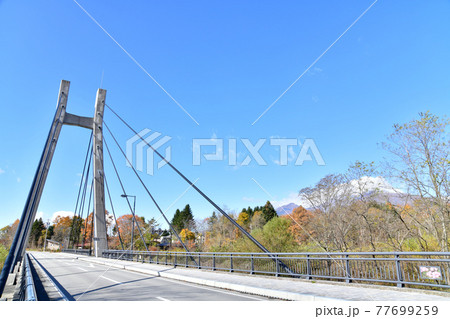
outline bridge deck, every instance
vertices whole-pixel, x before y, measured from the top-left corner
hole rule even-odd
[[[258,295],[290,300],[336,300],[375,301],[450,301],[450,293],[433,292],[424,290],[402,288],[339,283],[315,282],[297,279],[268,277],[220,272],[207,271],[181,267],[175,268],[168,266],[117,260],[82,256],[78,255],[71,255],[89,263],[98,263],[112,268],[129,270],[141,273],[200,284],[218,288],[223,288]]]
[[[371,287],[352,284],[348,285],[319,282],[309,282],[304,280],[283,278],[275,278],[218,272],[206,271],[151,264],[91,257],[59,253],[44,253],[32,252],[33,255],[70,294],[75,299],[86,300],[243,300],[266,299],[261,296],[291,300],[344,300],[383,301],[450,301],[450,293],[432,293],[422,290],[387,287]],[[216,288],[222,288],[237,291],[233,293]]]
[[[61,290],[69,295],[69,300],[79,300],[83,301],[92,300],[150,301],[185,301],[189,300],[238,301],[267,300],[267,298],[238,293],[191,284],[122,269],[113,268],[83,259],[78,259],[72,255],[40,252],[32,252],[31,254],[50,275],[51,279],[61,286]]]

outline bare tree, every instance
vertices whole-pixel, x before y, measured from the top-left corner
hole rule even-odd
[[[313,187],[304,188],[299,192],[299,196],[308,202],[313,210],[315,215],[315,219],[311,226],[315,234],[315,238],[325,250],[334,250],[347,251],[353,247],[352,240],[356,239],[350,234],[356,230],[355,220],[353,217],[353,212],[350,208],[354,200],[351,188],[344,175],[338,174],[336,175],[328,175],[323,178]]]
[[[430,113],[419,113],[419,118],[402,125],[394,124],[394,132],[389,136],[388,141],[382,144],[383,148],[389,152],[392,156],[386,164],[387,170],[392,178],[401,184],[405,189],[415,200],[414,207],[420,214],[414,211],[409,216],[417,227],[435,237],[442,251],[449,251],[449,246],[450,196],[449,173],[450,165],[449,146],[448,119],[442,119]]]

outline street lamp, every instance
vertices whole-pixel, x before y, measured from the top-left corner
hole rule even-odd
[[[135,215],[136,197],[137,196],[132,195],[122,194],[121,197],[125,198],[129,197],[133,197],[134,201],[133,209],[132,214],[132,225],[131,242],[131,251],[135,250],[134,249],[134,231]]]
[[[47,227],[46,228],[45,236],[44,241],[44,246],[43,250],[45,253],[46,249],[47,237],[48,229],[50,225],[50,221],[48,220],[46,224]]]

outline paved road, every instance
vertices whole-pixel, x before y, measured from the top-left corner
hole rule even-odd
[[[79,260],[62,254],[56,254],[40,252],[30,252],[36,259],[50,274],[53,280],[60,284],[73,299],[84,301],[90,300],[103,301],[110,300],[137,301],[243,301],[268,300],[262,297],[231,292],[214,288],[209,288],[198,285],[171,280],[119,269],[112,268]]]

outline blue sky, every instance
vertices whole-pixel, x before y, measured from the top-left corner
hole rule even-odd
[[[68,112],[92,117],[97,87],[107,89],[107,102],[137,130],[148,128],[171,137],[172,163],[193,180],[199,179],[196,185],[220,205],[236,211],[245,206],[263,205],[267,199],[284,203],[303,187],[313,184],[326,174],[342,172],[355,160],[380,161],[385,155],[378,145],[391,131],[392,125],[413,119],[421,111],[429,110],[438,115],[447,115],[450,98],[450,41],[450,3],[446,1],[378,1],[256,124],[251,125],[267,107],[371,5],[373,1],[95,1],[78,1],[201,125],[195,124],[72,0],[26,1],[0,0],[0,108],[1,112],[0,139],[0,227],[10,223],[20,216],[55,108],[59,84],[62,79],[71,81]],[[254,144],[259,138],[282,137],[314,140],[326,163],[324,167],[310,161],[296,167],[292,161],[286,166],[278,166],[279,150],[266,143],[261,152],[268,165],[264,166],[229,167],[226,161],[203,161],[201,166],[192,166],[192,138],[247,138]],[[90,131],[64,126],[39,209],[45,220],[57,211],[74,211],[79,181]],[[143,179],[164,210],[189,186],[165,166],[152,176],[142,174]],[[160,217],[115,146],[114,155],[129,194],[137,195],[137,213],[148,218]],[[213,208],[191,189],[169,211],[170,218],[176,209],[190,202],[196,219],[211,215]],[[111,186],[117,214],[128,213],[111,166],[107,160],[105,171]],[[132,134],[108,111],[104,117],[123,147]],[[239,162],[248,154],[242,143],[238,142]],[[252,179],[258,181],[274,198],[264,193]],[[106,135],[110,147],[114,141]],[[292,150],[298,154],[299,147]]]

